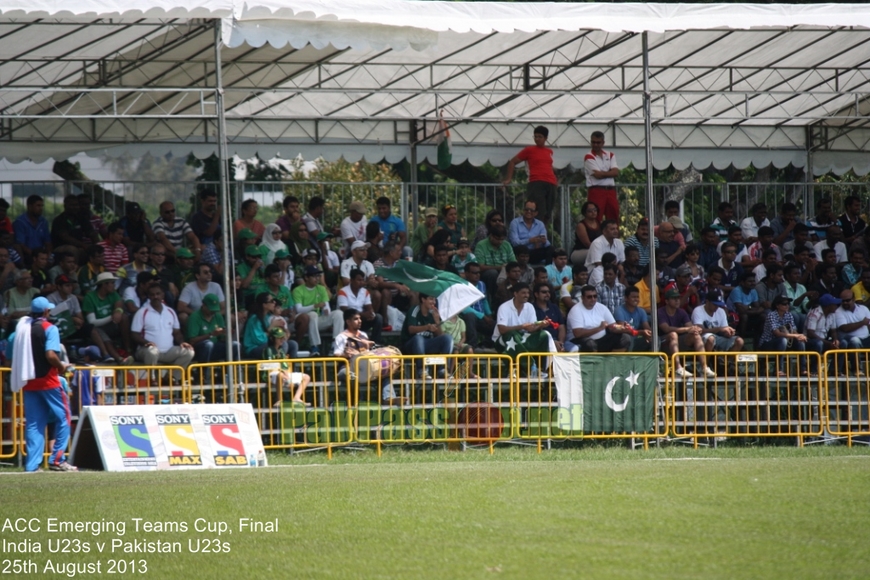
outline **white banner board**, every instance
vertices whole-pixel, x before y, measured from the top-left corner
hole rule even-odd
[[[83,409],[73,440],[69,461],[80,468],[114,471],[166,470],[266,466],[264,449],[255,414],[250,404],[181,404],[177,405],[144,405],[90,406]]]

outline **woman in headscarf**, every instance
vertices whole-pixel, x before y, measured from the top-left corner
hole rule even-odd
[[[309,231],[303,221],[298,221],[290,225],[290,242],[287,246],[291,256],[292,264],[296,267],[302,265],[305,252],[310,249],[315,250],[320,256],[320,249],[316,243],[311,240]]]
[[[276,252],[280,250],[288,250],[287,246],[281,239],[281,227],[274,223],[266,226],[260,246],[262,251],[264,256],[264,263],[267,265],[272,264]],[[263,251],[262,248],[267,248]]]

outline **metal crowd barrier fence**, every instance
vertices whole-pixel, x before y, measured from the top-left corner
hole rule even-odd
[[[672,430],[674,436],[691,438],[697,447],[699,438],[738,437],[797,437],[800,445],[806,437],[821,436],[823,432],[822,399],[819,392],[825,378],[820,356],[814,352],[729,352],[695,353],[690,352],[672,355],[672,388],[668,396]],[[678,360],[691,376],[675,376]],[[716,376],[705,376],[704,363],[714,372]]]
[[[2,392],[2,405],[0,405],[0,459],[10,459],[15,457],[23,447],[21,443],[23,440],[22,423],[20,411],[20,394],[11,392],[7,387],[10,383],[11,373],[10,368],[0,368],[0,383],[3,387]]]
[[[664,396],[670,361],[667,357],[658,353],[562,353],[556,354],[522,353],[517,357],[516,416],[513,436],[518,439],[531,439],[540,442],[547,439],[604,439],[627,438],[642,439],[647,446],[649,440],[666,436],[668,432],[667,413]]]
[[[187,402],[190,398],[186,388],[186,370],[179,366],[101,366],[77,366],[68,378],[73,392],[70,398],[70,406],[72,417],[77,419],[84,405],[126,405],[169,404]]]
[[[870,381],[867,374],[870,369],[870,351],[862,350],[832,350],[824,353],[824,365],[827,375],[826,387],[821,395],[825,403],[825,421],[829,434],[836,437],[846,437],[851,446],[853,436],[870,436]]]
[[[318,358],[197,364],[191,365],[188,370],[191,399],[193,403],[250,403],[255,412],[266,448],[278,449],[329,448],[354,442],[351,418],[351,392],[346,373],[340,373],[346,362],[343,358]],[[294,402],[294,394],[301,389],[302,402]]]
[[[376,444],[379,452],[382,444],[439,442],[451,444],[488,444],[491,450],[494,443],[511,439],[513,429],[512,366],[510,357],[503,355],[470,354],[466,355],[426,355],[393,357],[359,356],[352,360],[354,398],[357,402],[355,409],[356,440],[361,443]]]

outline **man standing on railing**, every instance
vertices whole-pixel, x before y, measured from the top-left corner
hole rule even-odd
[[[620,222],[620,214],[615,185],[615,179],[618,175],[619,171],[614,152],[604,151],[605,138],[603,132],[596,131],[591,134],[590,142],[592,150],[584,156],[584,166],[587,188],[587,201],[594,203],[598,206],[599,210],[597,218],[600,223],[603,219],[614,220],[618,225]]]
[[[535,145],[525,148],[508,162],[505,178],[502,183],[506,186],[511,183],[515,167],[519,163],[526,162],[529,174],[527,189],[527,199],[534,202],[539,214],[539,219],[546,224],[552,224],[552,214],[555,205],[557,180],[553,168],[553,150],[545,146],[548,136],[548,129],[542,125],[534,128],[533,138]]]

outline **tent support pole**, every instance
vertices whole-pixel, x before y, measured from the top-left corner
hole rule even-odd
[[[229,233],[232,227],[228,169],[228,148],[226,138],[226,122],[224,106],[224,92],[222,82],[222,63],[221,52],[222,46],[221,19],[214,19],[215,54],[215,96],[220,185],[219,198],[221,205],[221,210],[223,253],[225,299],[226,337],[227,344],[226,355],[227,362],[233,362],[234,352],[233,346],[236,328],[236,321],[233,317],[232,305],[234,292],[234,284],[231,277],[232,253],[231,239]],[[236,402],[236,390],[231,371],[229,375],[230,400]]]
[[[651,293],[651,312],[652,348],[656,351],[658,343],[658,329],[657,310],[655,301],[656,291],[656,285],[654,220],[656,215],[653,185],[653,161],[651,115],[651,99],[649,77],[649,57],[648,34],[645,30],[642,34],[643,70],[643,101],[646,171],[646,194],[647,214],[650,220],[649,253],[650,257],[649,272],[649,286]]]
[[[415,228],[418,223],[418,208],[419,204],[418,195],[418,171],[417,148],[418,143],[417,136],[417,129],[415,121],[411,121],[409,126],[410,140],[410,188],[409,195],[411,203],[411,218]]]

